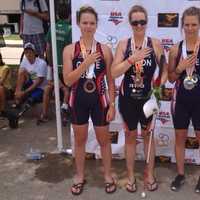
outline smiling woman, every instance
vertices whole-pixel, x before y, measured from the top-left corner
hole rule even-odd
[[[119,42],[111,69],[111,73],[114,78],[124,74],[123,80],[121,84],[119,98],[119,110],[124,121],[125,133],[125,149],[128,177],[126,188],[128,192],[134,192],[137,190],[136,181],[134,174],[134,168],[137,128],[139,121],[142,128],[142,133],[144,137],[144,150],[147,158],[147,148],[149,141],[149,136],[148,131],[153,117],[146,118],[143,111],[143,106],[149,99],[149,94],[151,90],[155,70],[159,63],[160,70],[158,78],[158,85],[165,82],[164,77],[161,72],[166,71],[166,66],[164,54],[159,40],[146,36],[146,31],[148,18],[146,9],[139,5],[135,5],[130,10],[128,15],[129,23],[132,28],[132,37]],[[148,166],[145,171],[144,183],[146,188],[151,191],[157,190],[158,186],[156,180],[154,177],[154,157],[155,155],[154,142],[152,142],[151,147],[150,161]]]

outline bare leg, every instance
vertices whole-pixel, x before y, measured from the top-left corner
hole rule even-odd
[[[154,140],[153,138],[151,144],[150,159],[148,165],[146,169],[147,170],[146,172],[146,176],[148,177],[146,177],[149,183],[153,183],[155,180],[154,175],[155,159],[155,147]],[[147,130],[146,130],[142,133],[144,137],[144,149],[145,159],[147,159],[148,148],[150,136]]]
[[[128,177],[130,183],[133,183],[135,180],[134,170],[135,164],[136,149],[136,145],[137,131],[135,130],[133,131],[126,131],[125,134],[125,152],[126,162]]]
[[[78,183],[83,182],[84,178],[85,160],[85,147],[87,139],[88,131],[88,124],[84,125],[73,125],[74,134],[75,144],[75,159],[76,171],[76,175],[74,181],[76,183]]]
[[[26,71],[19,69],[17,80],[16,84],[16,88],[15,93],[22,90],[22,88],[24,84],[28,79],[28,75]],[[18,105],[20,103],[22,99],[16,98],[15,96],[15,100]]]
[[[43,104],[42,102],[43,106],[42,111],[43,109],[42,113],[42,117],[47,117],[48,113],[48,110],[50,101],[50,97],[53,89],[53,85],[48,84],[45,88],[44,90],[43,99]]]
[[[195,130],[197,141],[198,139],[199,147],[200,150],[200,130],[196,131]],[[199,174],[200,176],[200,171]]]
[[[115,191],[116,189],[116,182],[112,176],[111,169],[111,164],[112,156],[111,147],[110,136],[108,130],[108,126],[104,126],[98,127],[96,125],[95,130],[97,139],[101,149],[102,160],[104,169],[104,177],[106,185],[105,189],[107,193],[111,193]]]
[[[198,172],[199,177],[198,180],[197,184],[195,188],[195,192],[200,193],[200,172]],[[196,132],[196,136],[198,140],[199,146],[200,146],[200,131],[198,130],[199,131],[194,131]],[[200,147],[199,147],[199,148],[200,148]]]
[[[185,150],[185,143],[187,135],[187,130],[183,129],[176,129],[175,132],[175,153],[177,165],[177,168],[178,174],[183,175],[184,175],[184,166]]]
[[[104,174],[105,182],[112,182],[111,169],[111,154],[112,156],[111,147],[110,136],[108,131],[108,127],[107,126],[103,126],[101,127],[95,127],[95,131],[98,143],[99,143],[101,150],[102,159],[104,170]]]
[[[5,107],[6,96],[5,95],[5,90],[3,86],[0,86],[0,112],[4,111]]]

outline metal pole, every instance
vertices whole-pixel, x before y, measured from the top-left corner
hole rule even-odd
[[[57,134],[57,147],[59,151],[62,151],[63,147],[62,130],[61,117],[60,106],[60,102],[59,83],[58,72],[57,55],[57,51],[56,36],[55,17],[55,9],[54,0],[50,0],[50,15],[51,33],[52,52],[53,62],[53,69],[54,85],[55,97],[56,115]]]

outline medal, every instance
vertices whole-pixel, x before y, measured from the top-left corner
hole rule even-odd
[[[86,81],[84,83],[83,88],[85,92],[89,93],[93,93],[96,89],[96,85],[94,80],[92,79],[86,79]]]
[[[187,90],[192,90],[195,86],[195,82],[194,84],[192,76],[186,76],[183,82],[184,88]]]
[[[83,88],[85,92],[90,93],[94,92],[96,89],[96,84],[94,80],[93,80],[95,77],[94,68],[95,70],[95,63],[94,63],[92,64],[91,64],[86,72],[86,80],[83,85]],[[86,48],[85,46],[82,39],[80,41],[80,46],[83,58],[84,60],[87,56]],[[95,52],[96,50],[96,42],[97,41],[93,40],[91,53]]]
[[[135,76],[132,77],[134,77],[133,79],[135,88],[143,88],[144,86],[142,74],[144,72],[143,67],[143,60],[139,60],[141,61],[136,62],[134,66]],[[131,40],[131,47],[132,53],[134,52],[136,48],[135,45],[134,37],[132,37]],[[147,37],[145,37],[142,45],[142,48],[145,48],[147,43]]]
[[[195,72],[193,75],[194,69],[195,71],[195,66],[193,66],[189,68],[186,68],[186,74],[187,74],[185,78],[184,79],[183,84],[185,89],[188,90],[192,90],[196,85],[198,81],[198,76]],[[184,41],[182,47],[182,54],[184,59],[188,58],[187,57],[186,42],[187,41]],[[195,48],[194,52],[197,51],[198,51],[199,47],[198,42],[195,46]]]

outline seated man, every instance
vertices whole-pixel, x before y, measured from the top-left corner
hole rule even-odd
[[[17,112],[9,112],[8,115],[9,123],[11,128],[17,128],[18,124],[18,118],[33,105],[42,101],[43,93],[43,89],[46,84],[47,66],[46,62],[42,59],[36,56],[36,52],[35,47],[32,43],[26,43],[24,46],[24,57],[20,65],[17,81],[15,93],[16,108],[18,108]]]
[[[57,54],[57,58],[59,69],[58,67],[59,73],[59,85],[61,93],[60,92],[62,99],[63,97],[63,103],[61,107],[62,110],[64,115],[62,117],[63,125],[66,125],[67,120],[69,120],[68,112],[67,107],[69,92],[69,88],[64,84],[62,72],[62,65],[63,67],[62,56],[63,50],[66,45],[70,44],[72,40],[71,31],[71,26],[69,22],[70,10],[70,5],[68,4],[60,4],[58,10],[58,16],[59,18],[56,23],[56,32]],[[49,66],[48,84],[45,88],[44,90],[43,103],[43,110],[39,120],[38,119],[37,124],[39,124],[42,122],[46,122],[48,119],[48,115],[47,117],[49,107],[50,97],[52,93],[54,87],[53,82],[52,71],[53,73],[52,50],[51,52],[52,47],[51,42],[51,30],[48,31],[46,38],[47,45],[46,54],[48,63],[50,67]]]
[[[44,89],[43,100],[43,105],[42,112],[39,119],[37,121],[37,125],[41,125],[40,124],[48,121],[48,112],[50,101],[50,97],[51,99],[52,92],[54,88],[53,80],[51,80],[48,76],[48,83],[45,87]],[[62,80],[62,74],[59,73],[59,82],[60,94],[63,104],[62,102],[61,111],[63,115],[62,118],[63,125],[67,125],[66,124],[69,119],[68,120],[69,115],[68,104],[68,96],[69,92],[67,87],[65,85]],[[48,74],[52,73],[52,67],[49,67],[51,71],[51,73],[49,70]],[[52,76],[51,74],[50,76]]]
[[[0,116],[4,117],[5,115],[5,109],[6,101],[6,97],[11,96],[12,91],[11,80],[11,72],[9,68],[3,61],[1,53],[0,54]]]

